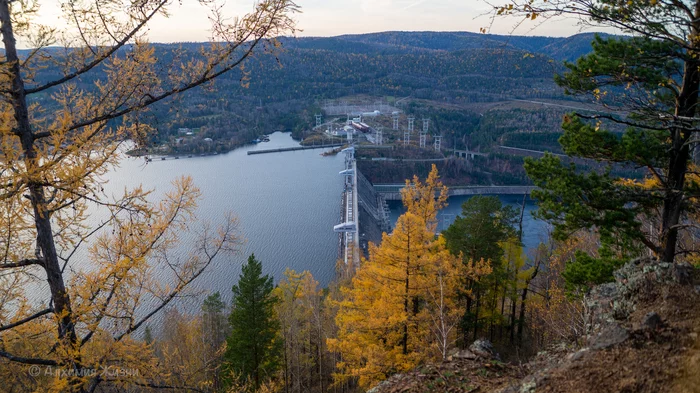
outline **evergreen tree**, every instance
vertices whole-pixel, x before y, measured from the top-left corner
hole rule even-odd
[[[468,199],[462,206],[462,211],[451,226],[443,232],[448,248],[456,255],[462,252],[466,260],[477,261],[481,259],[495,261],[499,261],[504,254],[500,244],[515,236],[514,226],[518,213],[512,206],[503,206],[497,196],[482,196],[478,195]]]
[[[674,1],[564,0],[511,0],[507,5],[496,10],[498,14],[520,15],[533,20],[539,16],[568,15],[581,18],[582,22],[617,28],[628,37],[597,37],[593,43],[593,53],[567,64],[568,72],[555,79],[570,94],[599,103],[600,112],[580,111],[564,118],[564,134],[560,141],[567,155],[599,161],[605,169],[582,175],[573,164],[563,164],[559,159],[549,155],[540,160],[527,160],[525,168],[539,190],[532,194],[540,201],[540,216],[555,223],[555,237],[561,240],[580,230],[594,230],[599,233],[602,247],[596,254],[585,257],[580,252],[575,263],[567,265],[565,274],[570,284],[592,284],[612,280],[613,269],[629,257],[642,254],[645,249],[667,262],[699,252],[696,246],[685,247],[684,236],[691,237],[695,226],[688,217],[699,208],[694,200],[699,194],[700,184],[692,178],[691,155],[700,153],[697,147],[700,124],[697,114],[700,80],[700,0]],[[614,168],[644,168],[647,178],[630,180],[614,175]]]
[[[469,332],[473,332],[472,339],[476,339],[481,323],[488,321],[493,333],[493,324],[497,317],[495,313],[497,296],[502,293],[507,281],[513,272],[508,270],[508,265],[502,262],[504,254],[502,245],[515,236],[514,223],[518,216],[518,212],[510,206],[503,206],[497,196],[473,196],[462,205],[462,211],[455,221],[443,234],[446,240],[448,249],[455,255],[463,255],[463,262],[470,264],[482,260],[491,262],[492,272],[488,276],[475,280],[469,279],[464,283],[466,291],[472,295],[467,298],[466,307],[462,322],[462,345],[466,345],[469,341]]]
[[[227,339],[227,347],[224,357],[224,372],[229,379],[232,375],[243,380],[250,379],[256,388],[260,386],[264,379],[273,376],[279,367],[279,356],[281,349],[281,343],[279,339],[279,323],[274,314],[274,306],[277,299],[272,295],[273,287],[273,279],[268,275],[262,275],[262,264],[252,254],[242,269],[238,284],[234,285],[232,289],[233,293],[232,310],[229,319],[231,331]]]

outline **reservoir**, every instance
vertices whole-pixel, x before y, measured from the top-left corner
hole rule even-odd
[[[278,283],[287,267],[298,272],[309,270],[321,286],[325,286],[333,279],[338,252],[338,236],[332,229],[340,221],[343,178],[337,173],[344,169],[344,155],[321,157],[324,149],[253,155],[248,155],[247,151],[299,146],[287,132],[270,134],[270,142],[242,147],[225,154],[210,156],[160,160],[157,156],[147,164],[143,158],[124,157],[118,167],[107,176],[109,183],[104,186],[108,193],[121,194],[125,187],[133,187],[143,183],[144,188],[154,190],[154,199],[171,189],[171,180],[184,175],[191,176],[203,194],[197,210],[198,219],[220,224],[225,212],[232,212],[239,220],[238,232],[246,241],[237,255],[220,257],[192,285],[198,295],[186,302],[186,309],[197,312],[205,294],[219,291],[227,302],[231,299],[231,286],[237,282],[242,265],[252,252],[262,262],[265,273],[271,274]],[[527,201],[524,226],[526,248],[535,247],[546,230],[544,223],[535,221],[530,214],[535,207],[532,201]],[[467,197],[451,197],[447,208],[440,213],[440,229],[446,228],[459,212],[461,204]],[[399,202],[390,203],[392,221],[396,219],[403,209]],[[500,199],[505,203],[520,205],[522,197],[504,196]],[[181,247],[184,254],[191,239],[185,238]]]
[[[300,272],[308,269],[323,287],[334,277],[338,250],[338,237],[332,227],[338,223],[341,212],[341,193],[344,179],[337,173],[343,169],[344,161],[343,155],[322,157],[323,149],[295,151],[271,154],[247,155],[247,151],[299,146],[287,132],[270,134],[270,142],[246,146],[220,155],[160,159],[156,157],[147,164],[143,158],[124,157],[118,167],[107,176],[109,182],[105,187],[108,193],[122,194],[124,187],[133,187],[142,184],[144,188],[154,190],[154,200],[172,188],[171,182],[176,178],[185,175],[190,175],[203,194],[197,208],[197,217],[214,225],[222,223],[225,212],[231,212],[238,218],[238,232],[245,240],[238,255],[218,257],[208,270],[192,284],[200,293],[198,305],[205,294],[220,291],[224,299],[230,300],[231,288],[237,281],[243,264],[252,252],[262,262],[264,271],[279,281],[287,267]],[[186,253],[192,239],[185,238],[182,245],[182,254]]]

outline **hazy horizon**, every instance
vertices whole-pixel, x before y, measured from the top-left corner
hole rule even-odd
[[[497,18],[492,22],[488,14],[490,7],[483,1],[438,0],[434,1],[420,0],[298,0],[302,12],[294,15],[299,29],[295,37],[331,37],[343,35],[377,33],[392,31],[419,32],[462,32],[479,33],[481,28],[486,28],[489,34],[508,35],[567,37],[592,30],[583,28],[576,20],[566,19],[526,22],[518,25],[519,20],[511,18]],[[180,4],[174,4],[169,9],[170,17],[159,16],[153,19],[149,26],[148,38],[150,42],[159,43],[190,42],[205,42],[210,40],[208,16],[206,9],[198,5],[196,0],[182,0]],[[37,22],[55,27],[61,20],[60,6],[54,1],[39,1],[41,6]],[[228,0],[224,9],[226,16],[231,18],[245,14],[253,9],[254,0]],[[21,41],[19,47],[26,48]]]

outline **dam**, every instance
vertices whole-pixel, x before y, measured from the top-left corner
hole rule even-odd
[[[369,247],[370,242],[377,244],[381,242],[382,234],[391,230],[388,206],[383,194],[377,192],[372,185],[358,169],[354,155],[355,148],[351,146],[341,151],[345,154],[345,169],[338,174],[345,178],[342,196],[342,205],[340,223],[333,228],[339,235],[339,257],[347,265],[352,264],[353,268],[358,268],[362,257],[368,257]]]

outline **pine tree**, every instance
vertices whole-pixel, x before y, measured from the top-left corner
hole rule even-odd
[[[582,23],[613,27],[627,37],[596,37],[592,53],[566,65],[569,71],[555,79],[570,94],[598,104],[599,112],[578,111],[564,118],[561,143],[566,154],[600,162],[605,169],[582,174],[574,164],[566,164],[550,155],[538,160],[527,160],[525,168],[539,190],[532,194],[540,201],[540,216],[555,223],[555,238],[562,240],[581,230],[594,230],[598,232],[602,246],[596,254],[585,257],[581,254],[567,268],[567,280],[574,284],[587,285],[612,280],[612,271],[621,263],[646,251],[667,262],[699,253],[698,247],[684,240],[693,236],[694,225],[689,217],[698,210],[696,199],[700,185],[692,176],[692,154],[698,154],[700,71],[700,0],[674,1],[560,0],[513,0],[495,10],[499,14],[520,15],[533,20],[540,16],[572,16],[580,18]],[[640,168],[646,172],[646,180],[626,180],[615,174],[615,168]]]
[[[227,347],[224,357],[224,372],[230,384],[233,377],[242,380],[251,379],[254,385],[257,389],[264,380],[273,376],[279,367],[279,356],[281,349],[281,343],[279,339],[279,323],[274,314],[274,306],[277,299],[272,295],[273,287],[273,279],[268,275],[262,275],[262,264],[252,254],[243,268],[238,283],[232,287],[233,294],[232,309],[229,319],[231,331],[227,339]]]
[[[220,371],[218,367],[221,363],[223,345],[226,339],[227,326],[226,317],[224,313],[226,306],[221,297],[218,291],[206,297],[201,307],[202,311],[201,321],[202,323],[202,337],[205,347],[206,362],[212,366],[213,372],[208,376],[212,383],[212,387],[217,390],[220,386]]]
[[[471,340],[476,339],[480,328],[484,323],[488,323],[493,337],[493,326],[495,322],[500,323],[501,316],[497,314],[497,297],[503,294],[509,275],[509,268],[506,263],[501,263],[504,255],[503,245],[511,238],[515,236],[514,224],[518,214],[511,206],[503,206],[500,200],[494,196],[474,196],[463,204],[461,215],[457,217],[455,221],[443,234],[447,242],[448,249],[455,255],[462,255],[465,264],[470,264],[476,261],[490,261],[493,271],[487,276],[476,280],[468,279],[464,284],[466,291],[471,294],[466,300],[466,306],[462,322],[462,345],[466,346],[469,341],[469,333],[472,332]]]

